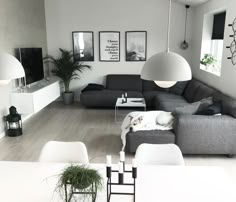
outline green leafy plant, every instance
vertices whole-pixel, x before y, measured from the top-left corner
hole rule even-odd
[[[71,80],[76,79],[80,79],[80,73],[81,73],[87,69],[91,69],[92,67],[88,65],[86,65],[79,61],[74,61],[74,56],[72,51],[70,51],[63,49],[60,48],[60,55],[56,58],[50,55],[49,55],[44,58],[45,62],[51,63],[54,65],[55,69],[52,70],[52,73],[58,77],[63,81],[65,89],[65,93],[69,93],[70,91],[70,84]]]
[[[73,189],[76,189],[76,191],[83,192],[93,192],[97,193],[97,189],[98,190],[103,187],[102,186],[102,177],[97,170],[86,168],[85,166],[77,165],[69,165],[60,175],[60,177],[58,182],[57,189],[62,196],[64,195],[65,197],[65,186],[69,186],[71,187],[70,192],[66,194],[71,197],[68,198],[71,198]],[[84,196],[85,198],[89,196],[89,194],[83,194],[83,198]],[[98,194],[95,194],[95,198],[96,196]]]
[[[213,55],[209,54],[205,54],[201,61],[200,60],[200,64],[207,66],[208,65],[214,65],[217,61],[215,57]]]

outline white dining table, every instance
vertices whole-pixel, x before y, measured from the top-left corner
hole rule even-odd
[[[136,182],[136,202],[235,202],[236,200],[235,188],[230,182],[222,168],[214,167],[188,166],[148,166],[138,166],[138,176]],[[14,162],[0,161],[0,202],[59,202],[63,200],[59,194],[55,190],[59,176],[59,174],[70,164],[56,163],[22,162]],[[98,192],[97,202],[106,202],[106,168],[104,164],[89,164],[90,167],[98,170],[104,178],[104,188]],[[129,202],[133,201],[132,196],[118,196],[111,196],[111,202]],[[128,187],[116,187],[117,191],[130,191]],[[130,182],[132,176],[128,174],[125,178],[125,182]],[[116,173],[113,176],[113,181],[116,181]]]

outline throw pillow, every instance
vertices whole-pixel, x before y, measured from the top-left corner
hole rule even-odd
[[[221,109],[222,107],[221,102],[216,102],[218,103],[215,103],[209,106],[204,109],[199,111],[199,109],[196,114],[197,115],[209,115],[207,116],[213,115],[220,114],[222,110]]]
[[[235,118],[236,118],[236,101],[234,100],[225,100],[223,101],[222,102],[222,109],[223,113],[231,116]]]
[[[196,113],[201,103],[200,101],[196,102],[195,102],[191,104],[187,105],[183,107],[176,108],[173,113],[174,115],[187,114],[189,115],[194,114]]]
[[[95,91],[99,90],[103,90],[104,88],[104,86],[102,85],[91,83],[87,85],[88,86],[84,88],[81,92],[90,91],[94,91],[95,89]]]
[[[202,111],[203,110],[209,106],[213,104],[213,98],[211,97],[207,97],[209,98],[205,98],[201,100],[200,101],[200,105],[198,109],[198,111]]]

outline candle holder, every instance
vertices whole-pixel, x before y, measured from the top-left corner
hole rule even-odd
[[[112,167],[106,167],[107,185],[107,202],[110,202],[111,198],[111,195],[133,195],[133,201],[135,202],[136,192],[136,185],[137,171],[137,167],[132,167],[132,170],[126,170],[125,163],[125,161],[121,161],[121,162],[123,165],[123,172],[121,173],[117,170],[112,170]],[[131,192],[116,192],[112,191],[112,187],[116,187],[114,186],[129,186],[133,187],[133,191]],[[133,182],[131,183],[126,183],[125,184],[124,179],[127,174],[132,174],[132,176]],[[118,174],[118,182],[113,182],[111,181],[113,172]]]

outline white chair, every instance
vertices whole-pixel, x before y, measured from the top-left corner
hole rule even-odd
[[[142,144],[137,148],[136,152],[135,157],[140,165],[185,165],[182,153],[179,148],[179,147],[174,144]]]
[[[89,163],[87,149],[84,143],[80,142],[66,142],[52,141],[48,141],[44,146],[41,151],[41,153],[39,159],[40,162],[49,162],[68,163],[80,163],[85,164]]]

